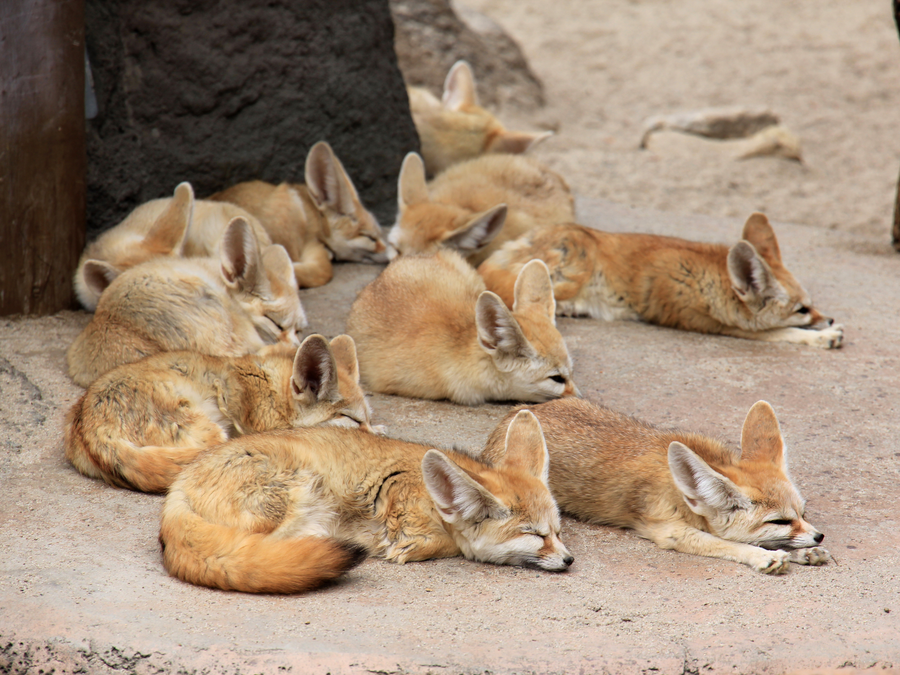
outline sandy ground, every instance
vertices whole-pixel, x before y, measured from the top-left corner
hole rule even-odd
[[[900,46],[889,0],[695,0],[672,2],[657,0],[464,0],[465,4],[492,17],[520,43],[531,66],[544,83],[548,106],[533,116],[503,110],[504,117],[529,128],[547,127],[558,131],[534,153],[563,174],[580,195],[675,212],[741,217],[759,209],[774,219],[873,235],[888,242],[900,155]],[[803,163],[774,158],[737,161],[692,153],[656,154],[638,149],[644,121],[650,116],[717,106],[769,107],[801,139]]]

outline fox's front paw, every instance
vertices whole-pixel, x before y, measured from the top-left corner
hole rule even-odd
[[[766,574],[782,574],[788,571],[791,558],[790,554],[781,550],[761,550],[750,565],[757,571]]]
[[[816,330],[811,330],[813,336],[809,343],[820,348],[831,349],[835,349],[841,347],[843,339],[843,326],[839,324]]]
[[[806,565],[818,566],[826,564],[832,557],[830,553],[823,547],[811,547],[809,548],[796,549],[790,552],[790,561],[797,564]]]

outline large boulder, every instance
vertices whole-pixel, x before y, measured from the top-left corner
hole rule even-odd
[[[240,181],[255,179],[302,182],[306,152],[316,141],[327,139],[343,162],[365,202],[385,224],[393,219],[396,201],[396,178],[405,153],[418,149],[418,139],[409,112],[406,93],[393,48],[393,27],[387,0],[307,0],[290,3],[275,3],[265,0],[86,0],[86,39],[100,115],[87,121],[88,177],[88,229],[90,237],[120,221],[139,202],[170,195],[179,181],[191,181],[199,198]]]
[[[484,15],[451,0],[391,0],[390,4],[396,28],[395,46],[399,64],[408,84],[427,88],[440,97],[446,75],[456,60],[464,59],[472,66],[478,86],[479,101],[488,107],[533,110],[544,105],[543,87],[529,66],[519,46],[500,26]]]

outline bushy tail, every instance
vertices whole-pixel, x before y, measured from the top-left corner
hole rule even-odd
[[[361,563],[369,555],[365,549],[352,543],[317,537],[281,538],[208,522],[193,511],[183,493],[176,489],[167,496],[162,513],[159,539],[165,567],[171,575],[194,584],[228,590],[262,593],[298,593],[315,589]]]
[[[177,447],[147,446],[139,447],[122,437],[98,438],[98,434],[88,434],[84,428],[82,412],[85,397],[83,395],[68,413],[64,443],[66,457],[78,471],[89,477],[100,479],[115,487],[153,493],[162,493],[168,489],[184,466],[193,461],[206,447]]]

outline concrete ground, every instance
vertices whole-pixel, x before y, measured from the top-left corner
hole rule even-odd
[[[636,323],[565,319],[559,322],[575,361],[577,382],[586,397],[658,424],[684,426],[737,443],[745,412],[760,398],[773,403],[787,440],[793,478],[809,501],[807,517],[821,531],[837,562],[818,569],[793,566],[788,575],[769,578],[738,564],[664,551],[628,532],[564,520],[563,539],[577,560],[569,572],[557,574],[450,559],[399,566],[371,558],[332,587],[303,596],[254,596],[196,588],[165,575],[156,538],[161,497],[117,490],[79,475],[64,459],[61,444],[65,413],[82,391],[67,378],[64,351],[90,318],[85,312],[67,312],[43,318],[0,321],[0,673],[429,673],[450,675],[476,673],[801,673],[900,672],[900,432],[898,392],[900,377],[900,259],[886,241],[778,222],[776,227],[787,266],[803,281],[819,308],[845,325],[845,347],[835,351],[693,334]],[[506,405],[464,406],[373,395],[376,422],[388,425],[388,434],[428,443],[478,448],[507,409]],[[597,200],[579,203],[581,222],[612,230],[647,231],[731,244],[738,237],[743,221],[643,211]],[[302,292],[312,330],[331,336],[343,331],[345,314],[356,292],[379,271],[375,266],[343,265],[327,287]]]

